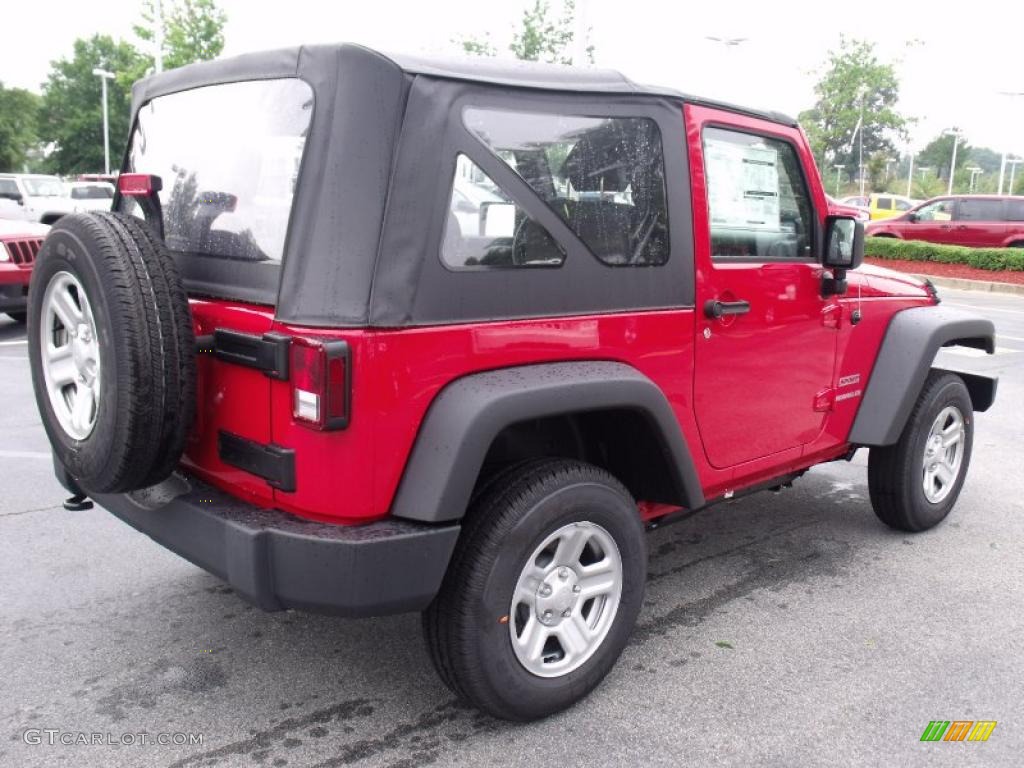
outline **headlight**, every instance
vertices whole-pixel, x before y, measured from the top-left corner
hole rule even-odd
[[[10,254],[5,243],[0,243],[0,262],[7,262],[11,260]]]

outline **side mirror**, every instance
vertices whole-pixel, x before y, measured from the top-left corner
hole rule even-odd
[[[828,216],[826,220],[826,244],[823,265],[832,270],[832,276],[825,278],[822,293],[826,296],[846,293],[846,271],[858,268],[863,263],[864,253],[864,224],[851,217],[839,216]]]
[[[919,220],[919,215],[915,212],[909,212],[906,216],[907,221],[915,223]]]

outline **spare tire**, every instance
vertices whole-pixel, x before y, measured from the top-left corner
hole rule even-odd
[[[84,491],[95,493],[125,492],[150,486],[168,477],[180,459],[195,410],[195,343],[188,301],[172,256],[142,221],[122,214],[103,212],[63,216],[51,229],[35,262],[28,307],[29,357],[37,405],[56,458]]]

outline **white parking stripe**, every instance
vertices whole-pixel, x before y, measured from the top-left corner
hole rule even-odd
[[[0,459],[5,458],[47,459],[48,460],[52,458],[52,454],[48,452],[20,451],[12,451],[0,450]]]
[[[0,342],[0,346],[9,346],[22,345],[27,344],[27,339],[21,339],[23,340],[6,341]]]

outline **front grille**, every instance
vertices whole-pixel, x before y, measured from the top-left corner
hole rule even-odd
[[[42,238],[26,238],[5,241],[8,250],[15,264],[24,267],[31,267],[35,260],[38,254],[42,244]]]

